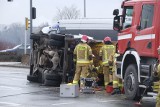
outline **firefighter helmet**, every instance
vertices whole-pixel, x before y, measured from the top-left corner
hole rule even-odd
[[[107,41],[111,42],[111,38],[107,36],[107,37],[104,38],[104,42],[108,42]]]
[[[83,35],[81,39],[81,41],[85,43],[88,42],[88,38],[87,35]]]

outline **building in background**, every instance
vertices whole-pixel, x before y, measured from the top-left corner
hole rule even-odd
[[[117,41],[117,32],[113,30],[113,20],[112,18],[108,19],[89,19],[85,18],[87,19],[77,19],[63,20],[59,20],[60,24],[58,25],[60,25],[61,33],[68,34],[75,34],[73,35],[85,34],[94,38],[95,39],[99,40],[103,40],[105,38],[103,37],[110,36],[113,41]]]

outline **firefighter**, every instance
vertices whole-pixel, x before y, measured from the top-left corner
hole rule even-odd
[[[75,75],[73,80],[73,84],[78,84],[78,81],[80,80],[80,76],[82,78],[86,78],[88,74],[89,66],[92,62],[93,64],[92,56],[92,52],[91,47],[87,44],[88,40],[88,37],[85,35],[83,35],[81,39],[81,42],[75,47],[74,52],[74,60],[76,64],[76,66]],[[80,86],[81,88],[81,85]]]
[[[101,61],[102,59],[102,63],[104,78],[104,85],[107,86],[108,84],[108,83],[112,82],[112,70],[111,72],[113,65],[109,65],[112,63],[113,63],[113,62],[112,58],[109,58],[115,54],[115,46],[112,44],[111,39],[110,37],[105,37],[103,41],[104,44],[101,48],[99,53],[100,59]]]
[[[113,70],[112,68],[113,76],[113,89],[114,89],[111,93],[111,95],[117,94],[121,94],[121,89],[120,91],[121,83],[120,85],[121,80],[116,76],[116,71],[115,73],[116,69],[116,58],[120,55],[116,53],[115,53],[113,57]]]
[[[158,94],[156,100],[156,107],[160,107],[160,85],[159,85]],[[160,63],[160,61],[157,67],[157,71],[154,72],[154,76],[158,76],[160,80]],[[160,45],[159,48],[157,49],[158,51],[159,56],[160,54]],[[159,84],[160,84],[160,82],[159,80]]]
[[[156,100],[156,107],[160,107],[160,86],[159,84],[158,94]],[[160,63],[158,66],[157,72],[155,72],[155,76],[156,74],[160,79]],[[159,83],[160,85],[160,80]]]

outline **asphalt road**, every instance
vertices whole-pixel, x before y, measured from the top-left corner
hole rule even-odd
[[[23,68],[2,67],[1,67],[0,68],[0,107],[138,107],[134,103],[136,102],[127,100],[126,101],[124,95],[116,95],[112,96],[106,93],[105,91],[97,92],[94,94],[80,94],[80,96],[76,98],[63,98],[59,97],[59,88],[57,87],[47,87],[37,83],[31,83],[26,80],[26,77],[29,72],[29,69]],[[155,107],[155,99],[151,98],[143,98],[143,103],[140,107]]]

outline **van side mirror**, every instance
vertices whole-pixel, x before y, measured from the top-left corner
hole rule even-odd
[[[115,16],[114,18],[113,25],[113,29],[116,31],[120,31],[120,27],[121,29],[120,24],[120,16]]]
[[[119,9],[115,9],[113,12],[113,16],[114,15],[118,16],[119,14]]]

